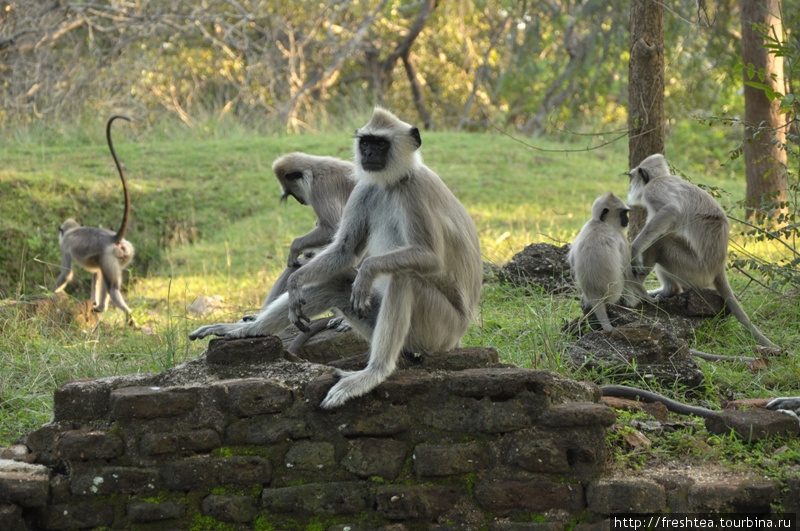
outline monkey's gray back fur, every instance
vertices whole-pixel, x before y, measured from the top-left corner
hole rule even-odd
[[[123,238],[119,244],[115,243],[117,232],[96,227],[71,226],[70,222],[78,224],[70,219],[62,225],[63,234],[58,235],[62,253],[69,253],[74,261],[87,271],[94,272],[100,270],[102,257],[108,253],[116,258],[121,268],[126,267],[132,261],[135,251],[131,243]]]
[[[674,222],[665,236],[675,245],[688,247],[695,256],[702,256],[703,260],[677,260],[672,256],[663,256],[656,259],[657,264],[669,263],[669,275],[685,286],[697,289],[713,286],[715,278],[720,271],[724,272],[728,257],[728,241],[730,233],[730,224],[724,210],[708,192],[678,176],[671,174],[662,154],[648,156],[632,173],[628,204],[646,207],[648,223],[655,218],[656,212],[668,210]],[[645,185],[637,169],[645,169],[650,174],[650,181]],[[671,245],[665,248],[665,252],[677,251]]]
[[[657,263],[670,262],[670,275],[677,278],[683,285],[698,289],[713,286],[714,279],[726,262],[730,226],[725,212],[716,200],[706,191],[680,177],[671,174],[662,155],[656,154],[647,158],[632,172],[631,185],[628,201],[631,206],[641,206],[647,209],[648,220],[654,219],[655,213],[665,208],[672,211],[676,221],[665,238],[673,240],[676,245],[689,247],[696,256],[703,256],[704,260],[690,262],[673,260],[668,257],[657,258]],[[636,171],[641,168],[648,170],[651,180],[645,185]]]

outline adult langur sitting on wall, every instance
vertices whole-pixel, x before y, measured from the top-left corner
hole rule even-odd
[[[647,211],[647,222],[632,244],[633,271],[641,283],[653,268],[662,286],[650,294],[659,297],[667,297],[681,293],[686,288],[701,289],[713,285],[723,298],[727,307],[752,334],[761,345],[775,349],[779,348],[753,325],[735,297],[726,275],[727,250],[729,237],[729,224],[725,212],[709,193],[678,176],[672,175],[662,154],[654,154],[643,160],[640,165],[630,171],[629,206],[643,206]]]
[[[640,304],[635,292],[646,299],[648,296],[642,285],[632,281],[632,276],[629,244],[626,235],[630,208],[611,191],[595,199],[591,210],[592,218],[586,222],[570,247],[567,257],[573,277],[582,294],[581,301],[582,310],[587,317],[593,313],[605,331],[613,329],[606,310],[606,304],[615,304],[621,301],[624,306],[635,307]]]
[[[111,124],[118,118],[131,121],[127,116],[115,115],[108,120],[106,130],[107,143],[121,179],[124,196],[124,208],[122,220],[117,232],[97,227],[84,227],[70,217],[59,227],[59,243],[61,255],[61,271],[56,281],[54,292],[58,293],[64,290],[73,277],[73,261],[92,274],[92,295],[93,311],[100,312],[107,310],[109,298],[114,305],[125,312],[127,324],[135,324],[131,311],[125,302],[120,291],[122,283],[123,269],[129,265],[134,255],[134,248],[130,242],[124,238],[128,226],[131,203],[124,173],[114,149],[111,134]]]
[[[482,260],[476,229],[466,210],[436,174],[423,164],[419,149],[421,142],[419,130],[400,120],[387,110],[376,108],[368,124],[356,132],[354,146],[357,184],[348,202],[333,242],[289,278],[287,294],[281,296],[259,314],[254,322],[203,326],[189,335],[191,340],[218,334],[230,339],[278,333],[291,322],[304,329],[309,317],[337,308],[353,328],[371,342],[368,366],[360,371],[338,371],[339,380],[330,390],[321,404],[322,408],[333,408],[374,389],[394,371],[401,351],[434,353],[448,351],[458,346],[476,311],[482,282]]]
[[[286,291],[286,284],[289,276],[302,266],[304,260],[309,259],[332,241],[348,199],[356,183],[354,175],[354,166],[351,162],[328,156],[317,156],[299,152],[293,152],[280,157],[271,166],[282,190],[281,201],[285,202],[291,195],[302,205],[311,206],[317,218],[315,226],[311,231],[297,238],[292,241],[286,267],[268,294],[261,309],[261,312],[280,295]],[[245,322],[255,320],[256,315],[247,315],[242,318]]]

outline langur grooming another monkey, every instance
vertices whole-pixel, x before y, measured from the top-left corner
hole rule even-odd
[[[262,311],[280,295],[286,291],[286,283],[290,275],[301,267],[300,259],[303,255],[309,257],[331,242],[343,213],[345,205],[355,185],[354,167],[351,162],[332,157],[311,155],[295,151],[279,158],[272,164],[272,170],[280,185],[282,192],[281,201],[285,202],[291,195],[301,204],[311,206],[317,218],[316,226],[310,232],[292,241],[286,268],[279,277],[268,294],[262,307]],[[254,320],[256,315],[243,316],[243,321],[248,322]]]
[[[128,226],[130,210],[130,199],[125,176],[114,149],[111,136],[111,124],[118,118],[131,121],[128,116],[114,115],[107,121],[106,136],[110,151],[119,173],[124,193],[124,212],[119,230],[115,232],[110,230],[94,227],[83,227],[72,219],[67,219],[59,229],[59,240],[62,268],[54,289],[55,293],[62,292],[73,277],[72,265],[73,261],[83,268],[92,273],[92,295],[93,311],[99,312],[107,310],[109,298],[114,305],[125,312],[127,324],[135,324],[129,308],[121,295],[122,271],[131,261],[134,255],[134,247],[124,236]]]
[[[735,297],[726,275],[727,250],[729,237],[729,223],[723,209],[707,192],[677,176],[671,174],[662,154],[654,154],[643,160],[640,165],[630,171],[629,205],[643,206],[647,211],[647,222],[632,244],[633,270],[640,281],[654,268],[662,287],[650,294],[661,298],[678,294],[687,288],[699,289],[713,285],[723,298],[727,307],[752,334],[761,345],[775,349],[779,348],[753,325]]]
[[[648,297],[643,287],[633,282],[629,246],[626,233],[630,208],[611,191],[595,199],[591,209],[592,217],[583,227],[571,246],[567,258],[574,278],[582,294],[581,306],[586,316],[594,313],[604,330],[614,329],[606,312],[606,304],[615,304],[620,301],[626,306],[637,307],[639,302],[633,291],[641,291],[640,296]]]
[[[476,230],[468,213],[437,175],[423,164],[419,151],[421,140],[418,129],[400,120],[387,110],[376,108],[368,124],[356,131],[354,144],[356,185],[347,204],[333,242],[292,275],[287,282],[288,291],[263,310],[253,322],[203,326],[191,333],[190,340],[218,334],[231,339],[276,334],[292,322],[304,330],[309,318],[334,308],[340,311],[352,328],[372,342],[367,367],[360,371],[338,371],[339,380],[330,390],[320,407],[333,408],[374,389],[394,371],[401,351],[431,353],[448,351],[458,346],[476,311],[482,283],[482,259]]]

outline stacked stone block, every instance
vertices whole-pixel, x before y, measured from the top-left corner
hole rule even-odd
[[[0,459],[0,529],[26,530],[111,529],[159,530],[176,529],[350,530],[487,529],[498,531],[536,529],[565,529],[579,520],[603,522],[612,511],[667,508],[669,493],[678,491],[652,481],[644,486],[628,482],[610,489],[602,479],[606,458],[605,429],[615,421],[614,412],[600,402],[599,388],[569,380],[553,373],[501,366],[492,350],[482,367],[458,370],[412,369],[399,371],[371,393],[330,412],[317,406],[335,381],[327,372],[300,385],[258,376],[182,385],[155,385],[163,380],[150,375],[69,383],[55,392],[53,421],[23,438],[34,463]],[[781,496],[774,484],[764,498]],[[629,492],[624,501],[612,492]]]

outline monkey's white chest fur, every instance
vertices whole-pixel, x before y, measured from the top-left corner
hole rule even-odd
[[[397,202],[387,201],[380,201],[381,205],[370,212],[369,217],[369,224],[370,232],[367,243],[367,256],[381,255],[409,244],[406,228],[408,224],[408,215],[404,209],[398,207]]]

